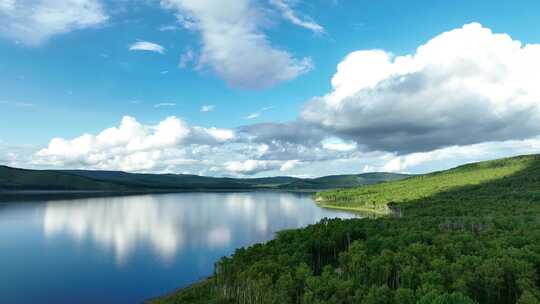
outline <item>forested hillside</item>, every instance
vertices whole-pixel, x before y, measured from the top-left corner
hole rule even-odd
[[[127,191],[128,187],[122,185],[109,182],[92,179],[87,177],[68,174],[59,171],[47,170],[30,170],[13,168],[4,166],[0,166],[0,191],[5,190],[10,190],[14,191],[21,190],[47,190],[51,191],[72,190],[76,190],[113,191]]]
[[[359,188],[354,190],[322,193],[318,198],[332,199],[335,205],[381,208],[387,204],[402,211],[401,216],[393,215],[372,219],[326,220],[303,229],[280,232],[275,240],[245,249],[238,249],[232,257],[222,258],[216,265],[214,276],[206,281],[156,301],[162,303],[356,303],[406,304],[531,303],[540,303],[540,156],[534,155],[475,164],[402,181]]]
[[[387,207],[408,202],[431,197],[437,194],[464,186],[471,186],[506,177],[526,168],[531,164],[531,157],[516,157],[518,158],[503,159],[466,165],[448,170],[409,178],[398,182],[377,184],[372,186],[355,188],[332,190],[317,193],[316,200],[321,204],[328,207],[347,208],[362,210],[366,209],[387,211]]]
[[[355,187],[363,185],[369,185],[392,181],[401,180],[410,177],[410,175],[393,173],[374,172],[372,173],[367,173],[351,175],[334,175],[311,179],[298,179],[295,181],[285,184],[280,187],[283,189],[331,189]]]
[[[323,189],[352,187],[362,185],[379,183],[389,180],[398,180],[408,177],[407,175],[390,173],[367,173],[355,175],[340,175],[309,179],[304,179],[284,176],[280,177],[246,178],[213,177],[183,174],[152,174],[130,173],[118,171],[66,170],[29,170],[0,166],[0,191],[48,191],[52,190],[126,192],[156,192],[228,190],[275,190],[310,191]]]

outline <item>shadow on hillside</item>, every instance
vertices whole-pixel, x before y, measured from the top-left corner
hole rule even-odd
[[[495,214],[505,216],[528,215],[536,211],[540,212],[540,154],[531,156],[524,156],[520,158],[531,158],[526,167],[506,176],[474,185],[461,186],[437,193],[428,197],[399,203],[393,203],[389,205],[394,214],[401,216],[487,216]],[[471,168],[476,164],[471,164]]]

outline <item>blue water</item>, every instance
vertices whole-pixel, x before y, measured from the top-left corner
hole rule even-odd
[[[252,192],[248,193],[191,193],[79,199],[31,202],[0,203],[0,303],[139,303],[146,299],[157,296],[211,275],[214,263],[221,257],[233,253],[235,248],[269,240],[280,230],[305,226],[316,222],[325,217],[351,218],[355,216],[349,213],[318,208],[308,195],[268,192]]]

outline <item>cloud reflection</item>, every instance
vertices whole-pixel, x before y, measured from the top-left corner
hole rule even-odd
[[[176,220],[168,212],[167,208],[159,208],[159,204],[150,196],[145,196],[135,200],[131,197],[88,199],[76,202],[48,203],[44,215],[44,231],[46,236],[50,237],[63,232],[67,233],[79,241],[90,238],[102,247],[113,250],[118,261],[122,262],[135,248],[139,242],[148,242],[156,252],[165,259],[173,256],[184,241],[182,230],[178,229]],[[181,212],[181,208],[175,208],[177,212]]]
[[[254,193],[192,193],[82,199],[64,201],[48,202],[45,209],[43,225],[45,236],[50,238],[66,234],[79,242],[87,240],[93,241],[100,248],[113,252],[118,263],[124,263],[134,251],[143,248],[149,248],[164,261],[170,261],[184,249],[196,249],[198,254],[203,256],[206,250],[243,246],[271,239],[276,231],[304,226],[315,222],[324,217],[352,217],[346,213],[326,210],[316,207],[308,197],[285,193],[272,193],[256,192]]]

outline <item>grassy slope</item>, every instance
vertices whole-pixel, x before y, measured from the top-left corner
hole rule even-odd
[[[403,217],[385,217],[377,219],[336,220],[278,234],[277,238],[269,243],[240,250],[230,258],[222,260],[218,265],[238,265],[230,275],[230,284],[257,284],[257,278],[264,278],[267,270],[259,270],[261,264],[291,256],[283,262],[283,270],[278,268],[281,262],[270,267],[278,273],[298,267],[307,263],[315,276],[300,284],[329,281],[351,287],[349,296],[365,300],[379,291],[396,296],[395,302],[382,300],[376,295],[373,303],[414,303],[399,300],[398,292],[411,292],[413,298],[429,299],[421,303],[433,303],[429,296],[467,296],[467,301],[434,302],[441,303],[470,303],[469,298],[478,303],[540,303],[540,273],[534,265],[540,265],[540,223],[537,218],[540,213],[540,155],[531,155],[474,164],[405,180],[343,191],[328,191],[319,193],[318,197],[335,206],[357,208],[372,207],[379,210],[390,204],[403,210]],[[160,299],[158,303],[237,303],[219,296],[219,286],[207,281]],[[394,291],[395,286],[373,282],[369,277],[397,267],[403,271],[410,269],[411,281]],[[329,260],[327,265],[340,268],[320,274],[321,266],[310,260],[311,248],[320,241],[321,250],[326,247],[345,256],[337,260]],[[280,291],[279,282],[264,282],[268,299]],[[318,295],[325,303],[325,294],[333,298],[337,296],[332,289],[325,289],[324,293]],[[350,264],[360,253],[362,269]],[[304,299],[318,290],[304,290]],[[343,247],[343,240],[354,243],[351,247]],[[391,264],[385,264],[392,255],[397,259]],[[346,272],[336,276],[337,269]],[[432,278],[441,278],[435,284]],[[251,274],[256,268],[255,277]]]
[[[317,202],[326,207],[333,207],[343,209],[359,209],[363,210],[370,209],[377,211],[386,211],[388,205],[430,197],[439,193],[467,185],[475,185],[509,176],[527,167],[534,159],[534,157],[526,156],[524,157],[510,158],[472,164],[461,166],[453,169],[410,178],[396,182],[379,184],[365,187],[337,190],[326,191],[317,193],[316,198]]]

